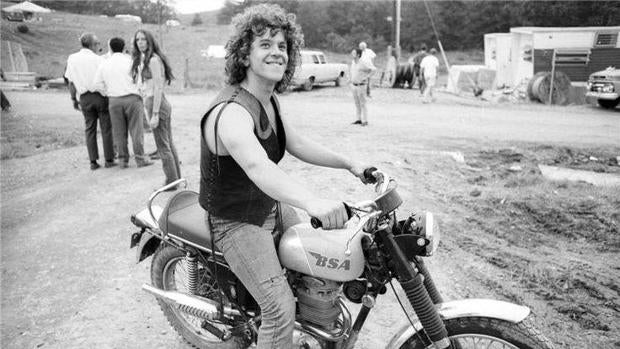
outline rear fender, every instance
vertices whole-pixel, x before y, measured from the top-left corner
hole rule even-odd
[[[147,233],[143,233],[141,237],[139,245],[137,246],[136,255],[136,263],[140,263],[142,261],[147,258],[155,252],[161,243],[162,240],[158,237],[154,235]]]
[[[442,320],[447,320],[466,317],[484,317],[502,320],[514,323],[518,323],[524,320],[530,313],[530,308],[507,302],[487,299],[465,299],[438,304],[437,308]],[[396,333],[391,339],[385,349],[398,349],[411,337],[417,332],[422,330],[422,326],[416,318],[412,325],[408,322],[402,325]]]

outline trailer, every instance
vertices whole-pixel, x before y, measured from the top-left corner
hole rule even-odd
[[[618,39],[620,32],[620,26],[599,27],[518,27],[510,29],[511,38],[510,57],[510,81],[509,85],[514,86],[525,80],[529,80],[538,72],[551,71],[555,62],[555,70],[565,73],[572,82],[586,82],[590,74],[614,66],[620,65],[620,43]]]

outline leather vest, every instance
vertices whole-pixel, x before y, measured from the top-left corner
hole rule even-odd
[[[223,218],[247,223],[262,226],[275,205],[275,200],[270,197],[258,188],[250,179],[245,172],[230,155],[222,156],[213,153],[209,148],[203,131],[207,120],[214,108],[223,103],[237,103],[246,109],[254,120],[254,133],[260,144],[265,150],[270,160],[277,164],[284,156],[286,141],[285,135],[280,115],[280,109],[276,97],[272,96],[271,100],[276,116],[277,136],[269,122],[268,117],[261,103],[251,94],[241,87],[236,85],[227,87],[218,94],[201,121],[201,160],[200,164],[201,174],[199,201],[200,205],[212,215]],[[222,111],[227,106],[223,106],[217,116],[213,137],[217,143],[217,124]]]

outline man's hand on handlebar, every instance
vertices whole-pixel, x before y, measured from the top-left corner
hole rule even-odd
[[[376,179],[371,175],[373,171],[377,171],[375,167],[368,166],[360,164],[356,164],[349,168],[350,172],[357,177],[363,182],[361,183],[368,184],[375,183]]]
[[[349,218],[343,202],[323,199],[317,199],[310,202],[307,207],[307,212],[310,216],[319,220],[323,229],[327,230],[334,229],[340,229],[344,227]]]

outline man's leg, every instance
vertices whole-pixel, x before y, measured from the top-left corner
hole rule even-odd
[[[352,86],[352,92],[354,99],[356,110],[356,120],[353,124],[361,124],[362,120],[361,119],[361,113],[362,111],[360,102],[359,91],[359,87],[357,86]]]
[[[258,348],[292,348],[294,323],[295,319],[295,300],[277,256],[276,250],[272,233],[275,227],[275,214],[272,214],[262,227],[211,217],[211,221],[216,245],[224,255],[232,270],[261,307],[262,321],[258,336]]]
[[[91,94],[87,93],[80,96],[80,105],[82,113],[84,117],[85,127],[85,140],[90,162],[93,164],[98,160],[97,128],[98,113],[96,102]],[[95,165],[91,165],[91,169],[96,169]]]
[[[100,95],[98,97],[98,114],[103,146],[104,155],[107,167],[114,166],[114,160],[115,152],[114,147],[112,126],[109,111],[107,98]]]
[[[364,86],[360,86],[359,100],[361,111],[361,119],[362,123],[360,124],[365,127],[368,123],[368,116],[367,105],[366,94],[366,90]]]
[[[127,123],[124,112],[125,97],[111,97],[109,100],[109,114],[112,127],[113,141],[115,146],[116,146],[121,167],[127,167],[129,156],[128,143],[127,136],[128,132],[127,127]]]

